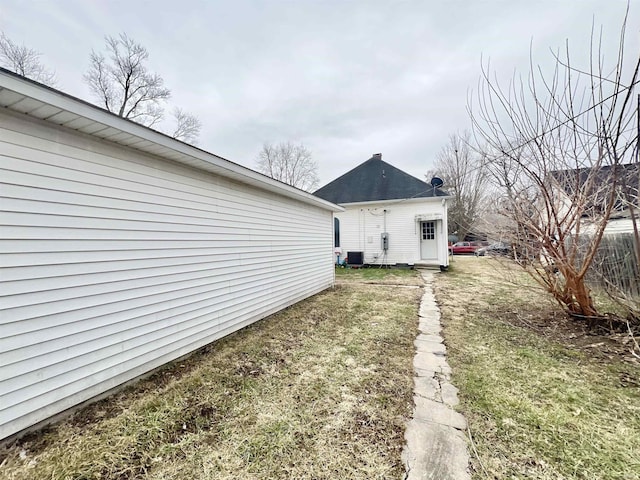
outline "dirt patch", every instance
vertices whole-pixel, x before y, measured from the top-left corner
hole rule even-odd
[[[596,358],[612,360],[616,358],[629,362],[637,363],[637,358],[632,355],[632,339],[628,334],[614,333],[607,335],[603,335],[590,328],[586,322],[578,320],[558,311],[549,311],[539,312],[535,315],[530,313],[524,314],[507,309],[503,312],[496,308],[496,316],[503,321],[512,325],[528,329],[551,340],[555,341],[565,346],[585,352]]]

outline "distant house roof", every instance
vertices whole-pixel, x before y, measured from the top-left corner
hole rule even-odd
[[[448,196],[447,193],[421,180],[410,175],[382,160],[381,154],[374,154],[371,158],[318,190],[313,194],[323,199],[338,204],[398,199],[417,198],[440,197]]]
[[[611,187],[614,183],[614,178],[618,177],[616,183],[618,191],[613,210],[625,210],[629,202],[633,203],[636,207],[639,206],[638,193],[640,189],[640,164],[622,164],[611,166],[603,166],[595,168],[584,168],[552,171],[548,173],[566,194],[570,198],[577,194],[589,194],[590,200],[585,209],[601,209],[607,202],[611,193]]]

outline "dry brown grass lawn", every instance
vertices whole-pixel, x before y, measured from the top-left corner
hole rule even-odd
[[[589,334],[584,327],[566,319],[553,302],[513,264],[489,258],[454,257],[448,274],[436,276],[436,298],[441,308],[449,360],[454,372],[453,382],[460,389],[461,409],[467,418],[476,447],[472,462],[475,479],[602,480],[640,480],[640,364],[612,339]]]
[[[404,470],[400,457],[406,420],[412,409],[412,359],[421,289],[355,284],[348,273],[341,275],[341,286],[316,296],[209,346],[200,352],[107,399],[85,408],[69,419],[27,437],[0,452],[0,477],[4,479],[297,479],[402,479]]]

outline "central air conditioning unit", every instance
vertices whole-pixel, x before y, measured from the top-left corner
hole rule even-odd
[[[362,251],[348,251],[347,254],[347,261],[348,265],[356,265],[360,266],[364,264],[363,260],[364,256]]]

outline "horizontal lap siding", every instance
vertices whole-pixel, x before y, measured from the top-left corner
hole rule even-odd
[[[420,204],[410,203],[401,203],[403,204],[391,205],[387,217],[387,230],[390,234],[389,243],[388,262],[393,264],[398,263],[405,263],[412,264],[420,261],[420,246],[421,234],[418,223],[415,217],[416,213],[425,209],[419,207]]]
[[[366,239],[362,230],[362,222],[360,209],[347,209],[342,212],[336,213],[335,216],[339,221],[339,225],[340,247],[342,251],[342,258],[346,257],[349,251],[364,251],[364,246]]]
[[[0,279],[0,439],[103,392],[330,286],[333,282],[331,212],[270,193],[104,143],[9,116],[0,118],[0,172],[2,273]]]
[[[413,264],[420,261],[420,227],[416,215],[427,215],[443,214],[441,199],[430,199],[422,201],[391,201],[387,203],[371,204],[356,206],[346,206],[345,211],[334,214],[340,221],[340,244],[344,256],[349,251],[364,251],[364,261],[371,264],[382,263],[391,264]],[[381,234],[385,232],[385,222],[386,231],[389,235],[389,247],[385,257],[381,244]],[[446,233],[442,233],[442,240],[446,256]],[[386,208],[386,220],[384,214]]]

